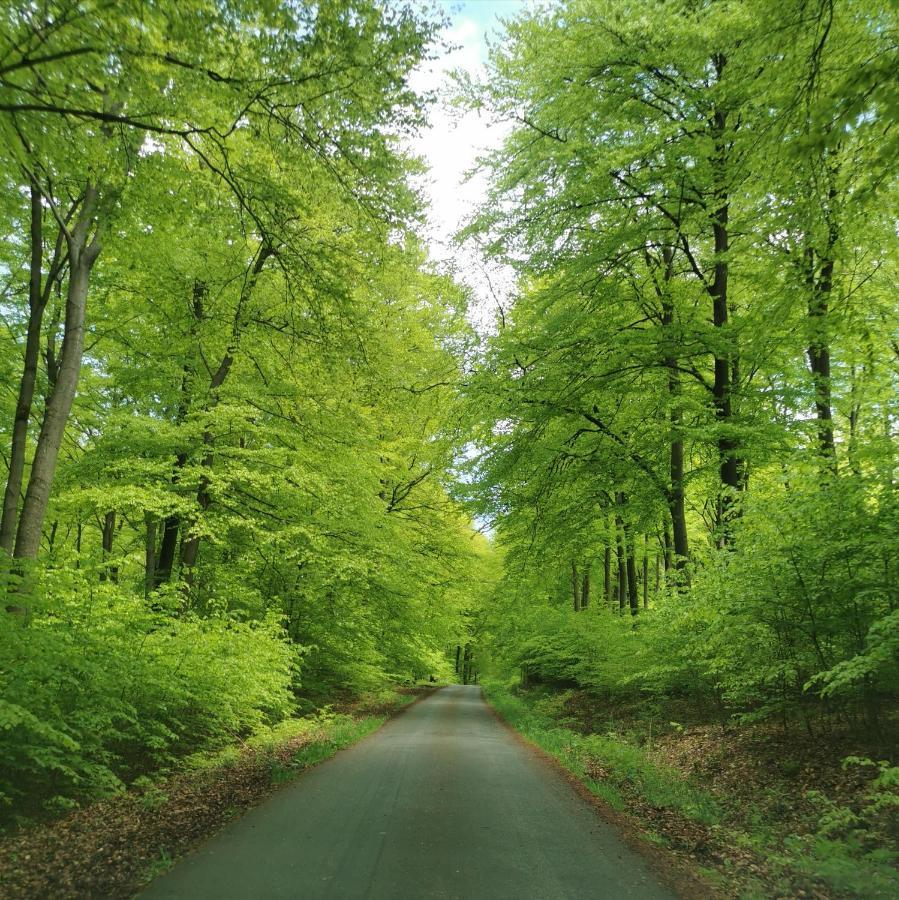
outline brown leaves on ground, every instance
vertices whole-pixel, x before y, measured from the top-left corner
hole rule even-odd
[[[291,739],[274,748],[263,750],[243,748],[236,761],[203,771],[186,773],[161,781],[141,793],[130,792],[78,809],[57,821],[28,828],[0,842],[0,895],[7,900],[98,898],[104,900],[132,897],[152,876],[165,870],[172,861],[208,838],[237,815],[255,805],[276,789],[272,776],[274,771],[288,769],[296,754],[307,745],[327,738],[320,728]],[[380,698],[373,703],[343,702],[340,710],[360,718],[395,711],[399,704]]]
[[[775,841],[815,831],[820,812],[807,797],[808,791],[819,791],[841,806],[856,807],[862,799],[872,773],[861,768],[842,765],[847,756],[886,759],[891,741],[883,736],[867,736],[843,723],[818,720],[807,728],[798,724],[787,726],[769,722],[739,725],[686,702],[675,701],[649,716],[638,701],[613,703],[580,691],[569,691],[560,714],[565,725],[583,732],[611,732],[641,745],[648,758],[660,766],[675,771],[717,799],[726,812],[723,825],[708,825],[689,818],[676,809],[653,806],[636,791],[625,788],[627,811],[645,831],[661,836],[669,848],[700,866],[722,873],[716,892],[723,897],[742,897],[749,883],[774,900],[801,897],[810,900],[831,900],[836,895],[824,885],[811,884],[806,877],[796,880],[755,847],[741,845],[733,839],[745,824],[750,831],[752,817],[763,822]],[[599,760],[588,767],[587,775],[599,782],[610,776]]]

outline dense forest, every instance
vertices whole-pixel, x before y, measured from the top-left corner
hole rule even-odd
[[[878,729],[884,703],[896,694],[899,639],[896,467],[897,380],[899,372],[895,153],[897,22],[868,3],[668,4],[666,15],[634,17],[629,3],[566,3],[515,21],[493,56],[489,84],[468,86],[471,101],[519,125],[487,164],[493,180],[490,203],[467,231],[487,255],[513,267],[519,289],[468,388],[480,414],[476,487],[505,557],[504,581],[484,625],[493,642],[534,674],[596,685],[628,680],[658,689],[707,691],[746,714],[808,717],[840,706]]]
[[[428,53],[438,25],[399,6],[352,0],[311,5],[246,2],[61,3],[5,5],[0,30],[0,127],[2,131],[2,417],[5,490],[0,532],[6,612],[0,640],[2,794],[7,812],[35,802],[65,806],[80,797],[109,789],[181,753],[227,740],[294,711],[297,693],[324,695],[452,671],[447,648],[460,643],[467,608],[477,600],[486,544],[447,493],[460,418],[453,415],[460,367],[473,341],[461,288],[429,266],[417,234],[423,207],[410,182],[419,165],[404,150],[403,137],[423,122],[423,100],[407,88],[408,74]]]
[[[477,622],[484,664],[554,690],[536,705],[556,711],[555,725],[585,720],[577,705],[591,706],[586,730],[618,729],[606,710],[630,699],[670,732],[683,726],[666,718],[776,724],[789,738],[768,767],[768,782],[799,761],[795,741],[868,743],[879,764],[861,754],[845,765],[869,768],[868,795],[840,817],[817,814],[819,873],[837,853],[825,841],[855,834],[857,878],[842,881],[863,893],[877,881],[857,860],[895,831],[899,772],[884,757],[895,751],[899,655],[899,498],[896,479],[899,370],[896,143],[899,108],[899,28],[894,5],[846,0],[640,3],[617,0],[569,0],[517,16],[492,51],[487,79],[462,84],[463,98],[493,120],[512,125],[505,142],[483,163],[492,180],[489,199],[464,234],[488,260],[513,272],[513,296],[496,298],[498,323],[467,389],[481,455],[472,463],[473,500],[494,529],[503,580]],[[885,897],[898,887],[887,874],[878,885]]]
[[[506,136],[481,162],[490,193],[457,238],[512,285],[486,300],[428,254],[422,162],[408,148],[436,98],[414,92],[409,77],[442,51],[444,21],[423,5],[380,0],[118,0],[15,0],[0,9],[0,442],[4,485],[0,553],[5,610],[0,636],[0,819],[15,826],[118,791],[196,751],[221,748],[314,707],[393,683],[482,678],[495,685],[498,705],[531,694],[545,712],[573,699],[594,709],[634,702],[664,723],[688,708],[706,722],[770,726],[817,741],[852,733],[878,757],[854,762],[871,774],[858,803],[820,839],[854,835],[852,864],[874,851],[885,880],[899,772],[888,759],[899,696],[899,272],[896,165],[899,143],[899,20],[892,0],[565,0],[516,8],[494,42],[483,78],[458,74],[449,98]],[[476,329],[470,306],[496,304],[492,326]]]

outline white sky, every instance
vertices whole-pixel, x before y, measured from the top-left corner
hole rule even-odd
[[[430,202],[430,225],[427,237],[432,257],[453,270],[457,278],[470,286],[474,294],[471,320],[482,331],[490,328],[496,313],[495,292],[501,299],[509,292],[509,273],[495,269],[486,272],[484,262],[469,247],[461,251],[452,242],[453,235],[485,198],[486,181],[483,175],[465,178],[482,152],[500,146],[506,129],[492,126],[472,111],[461,116],[458,110],[450,109],[445,98],[432,109],[429,126],[413,144],[413,150],[427,161],[431,170],[423,185]],[[445,37],[455,49],[421,68],[413,78],[413,86],[420,90],[447,91],[451,86],[451,72],[459,68],[476,77],[484,74],[487,55],[487,37],[496,35],[500,25],[498,17],[513,17],[527,0],[438,0],[438,4],[452,21]]]

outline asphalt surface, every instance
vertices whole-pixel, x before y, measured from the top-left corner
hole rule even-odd
[[[152,884],[140,897],[144,900],[271,900],[290,897],[294,900],[424,900],[429,897],[464,900],[555,900],[559,898],[638,898],[642,900],[673,900],[643,859],[628,848],[615,833],[554,769],[528,750],[492,715],[475,686],[450,686],[425,699],[363,741],[313,769],[232,824]]]

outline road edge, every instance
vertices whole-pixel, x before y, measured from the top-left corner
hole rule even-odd
[[[684,859],[673,852],[650,841],[637,821],[626,814],[614,809],[590,791],[583,781],[557,758],[521,733],[493,706],[482,687],[478,685],[481,698],[494,717],[512,736],[523,747],[559,775],[605,824],[612,826],[625,844],[647,862],[650,868],[663,884],[683,900],[720,900],[723,895],[689,865]]]

